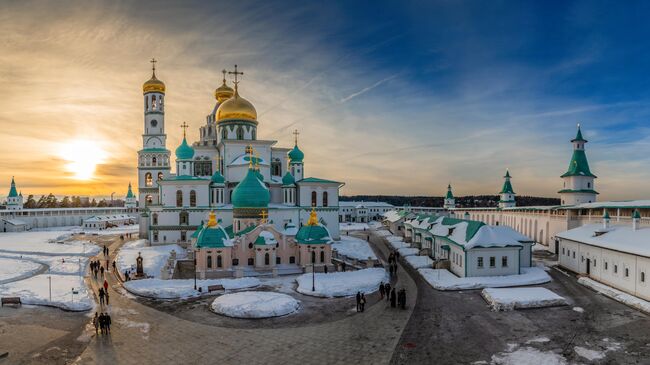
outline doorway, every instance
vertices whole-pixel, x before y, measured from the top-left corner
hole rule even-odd
[[[590,265],[591,267],[590,263],[591,263],[589,258],[587,258],[586,263],[586,274],[589,275],[590,275]]]

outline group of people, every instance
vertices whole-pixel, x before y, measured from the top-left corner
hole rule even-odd
[[[391,287],[390,283],[385,283],[381,282],[379,287],[380,299],[383,300],[386,296],[387,303],[393,308],[398,307],[402,309],[406,309],[406,291],[404,288],[397,290]]]
[[[398,251],[394,251],[389,254],[388,261],[390,275],[397,275],[397,262],[399,258],[400,255]]]
[[[96,334],[98,334],[100,330],[102,334],[110,334],[111,316],[107,313],[103,313],[99,314],[96,312],[94,317],[93,320],[93,324],[96,330]]]
[[[100,300],[100,305],[104,306],[104,303],[109,306],[109,300],[108,283],[105,279],[102,287],[100,287],[98,291],[98,295]]]
[[[125,234],[120,235],[120,240],[124,240],[126,234],[126,238],[132,238],[133,233],[127,233],[124,235]]]
[[[96,281],[98,277],[98,274],[101,274],[101,278],[105,278],[104,277],[105,268],[100,264],[102,263],[98,260],[94,260],[90,262],[90,269]]]
[[[359,312],[364,312],[365,308],[366,298],[365,299],[365,294],[359,291],[356,295],[356,311]]]

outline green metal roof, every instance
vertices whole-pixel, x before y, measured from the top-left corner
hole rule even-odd
[[[329,180],[311,177],[310,177],[297,181],[300,183],[331,183],[340,184],[340,182]]]
[[[226,247],[225,241],[230,239],[227,233],[219,224],[215,226],[211,227],[204,226],[200,228],[199,227],[200,231],[197,236],[197,240],[195,246],[198,248],[221,248]]]
[[[225,179],[218,169],[212,176],[211,179],[211,183],[218,184],[223,184],[225,181]]]
[[[8,193],[8,197],[17,197],[18,195],[15,184],[14,177],[12,177],[11,185],[9,195]]]
[[[572,156],[567,172],[560,177],[577,176],[585,176],[597,178],[591,172],[588,163],[585,151],[581,150],[575,149]]]
[[[283,185],[291,185],[295,184],[295,179],[291,173],[288,170],[284,176],[283,175],[282,181]]]
[[[194,176],[186,175],[181,175],[179,176],[172,176],[164,179],[164,181],[185,180],[207,180],[207,179]]]
[[[126,197],[127,198],[133,198],[135,197],[132,191],[131,183],[129,183],[128,187],[128,191]]]
[[[298,163],[302,163],[304,158],[304,154],[298,147],[296,143],[294,147],[288,154],[292,164]]]
[[[510,180],[511,177],[508,170],[506,171],[506,175],[504,176],[505,180],[501,190],[500,193],[501,194],[515,194],[515,193],[512,187]]]
[[[464,241],[469,242],[471,239],[485,223],[479,221],[459,219],[455,218],[444,217],[440,224],[447,225],[455,225],[463,222],[467,222],[466,236]]]
[[[445,198],[448,199],[454,199],[454,197],[452,193],[452,189],[450,183],[448,186],[448,190]]]
[[[189,160],[193,158],[195,152],[193,148],[190,146],[188,144],[185,137],[184,137],[182,142],[176,150],[175,149],[176,158],[180,160]]]
[[[270,201],[270,194],[269,190],[263,182],[258,177],[255,171],[251,168],[249,168],[247,173],[243,180],[236,186],[232,193],[232,203],[235,208],[262,208],[267,207]]]
[[[580,127],[579,125],[578,128],[576,137],[570,142],[589,142],[583,138]]]
[[[139,151],[144,152],[154,152],[161,153],[168,152],[170,151],[164,148],[145,148]]]
[[[308,225],[301,227],[296,235],[296,241],[300,244],[326,244],[331,242],[332,240],[327,230],[324,226],[320,225]]]

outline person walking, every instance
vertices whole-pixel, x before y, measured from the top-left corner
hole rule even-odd
[[[364,312],[365,308],[366,298],[364,293],[361,293],[360,306],[361,310],[359,311]]]
[[[94,327],[95,327],[96,332],[96,336],[98,334],[99,326],[99,321],[98,312],[96,312],[92,322]]]
[[[110,332],[111,318],[109,314],[105,313],[105,326],[107,330],[107,333],[110,334]]]
[[[110,248],[106,247],[106,255],[108,258],[109,254],[109,249]]]
[[[361,293],[358,291],[356,295],[356,311],[358,312],[360,311],[361,299]]]
[[[107,307],[109,304],[109,292],[106,290],[104,294],[105,294],[105,300]]]
[[[391,291],[390,299],[391,307],[394,308],[396,307],[396,292],[394,287]]]
[[[107,257],[106,262],[106,271],[108,274],[109,268],[109,261],[110,261]]]
[[[101,288],[98,290],[98,294],[100,301],[100,306],[103,306],[104,304],[104,292],[103,288]]]
[[[327,274],[328,272],[328,266],[326,265],[324,265],[324,273]]]
[[[346,263],[344,262],[341,263],[342,271],[345,272],[346,270]]]
[[[396,262],[398,260],[400,255],[399,251],[396,251],[395,254],[395,258]]]
[[[101,277],[104,278],[104,267],[102,266],[100,267]]]
[[[385,287],[383,281],[382,281],[379,286],[380,300],[383,300],[385,291]]]
[[[390,283],[386,283],[385,286],[385,291],[387,302],[389,302],[390,298],[391,287]]]
[[[405,309],[406,301],[406,290],[403,288],[401,291],[401,309]]]
[[[116,266],[116,262],[114,260],[112,264],[113,270],[115,272],[117,272]]]
[[[98,320],[101,333],[101,334],[105,334],[105,320],[104,313],[103,313],[99,315]]]
[[[103,285],[105,291],[107,292],[108,290],[108,283],[105,279]]]

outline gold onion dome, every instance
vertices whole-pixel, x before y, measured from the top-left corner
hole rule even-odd
[[[234,90],[226,84],[226,80],[224,79],[222,85],[216,89],[214,93],[216,100],[220,103],[222,103],[227,100],[231,98],[234,94]]]
[[[255,107],[247,100],[239,95],[237,89],[235,89],[234,95],[222,103],[219,107],[216,113],[217,121],[221,121],[234,119],[241,120],[246,120],[256,122],[257,120],[257,115]]]
[[[155,75],[155,71],[154,71],[151,78],[143,84],[143,93],[154,92],[163,93],[164,95],[165,91],[165,85],[161,80],[157,79]]]

